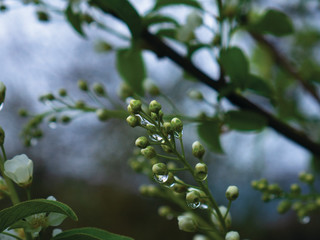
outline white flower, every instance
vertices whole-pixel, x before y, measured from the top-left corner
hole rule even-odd
[[[222,226],[220,221],[215,210],[214,210],[212,215],[211,216],[212,222],[218,227],[222,229]],[[227,217],[225,219],[225,223],[226,227],[230,227],[231,225],[231,216],[230,211],[227,215]],[[227,208],[224,206],[219,206],[219,209],[221,213],[222,217],[224,217],[227,212]]]
[[[225,237],[225,240],[240,240],[240,236],[238,232],[234,231],[231,231],[227,233]]]
[[[33,162],[24,154],[20,155],[18,155],[13,158],[14,159],[8,160],[4,163],[4,172],[7,176],[21,187],[25,187],[31,184],[32,180],[33,172]]]
[[[190,232],[195,232],[197,229],[197,224],[193,218],[192,214],[188,213],[185,213],[185,214],[178,216],[178,221],[179,229],[183,231]]]

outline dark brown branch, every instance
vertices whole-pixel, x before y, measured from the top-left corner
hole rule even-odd
[[[282,135],[294,142],[300,145],[315,155],[320,156],[320,144],[313,142],[305,133],[294,128],[278,119],[258,106],[242,96],[233,92],[226,97],[230,102],[242,109],[249,110],[256,112],[266,117],[268,121],[268,125]],[[160,56],[166,56],[190,74],[196,78],[200,81],[204,83],[218,92],[226,85],[222,82],[212,78],[207,75],[199,69],[190,61],[186,58],[177,53],[175,50],[170,47],[157,37],[146,30],[142,33],[142,37],[148,44],[155,53]]]
[[[262,36],[258,34],[252,33],[250,33],[253,38],[259,43],[266,47],[273,57],[276,62],[277,63],[294,78],[299,82],[306,91],[310,93],[319,105],[320,105],[320,97],[314,86],[310,83],[303,79],[299,72],[298,72],[285,56],[284,57],[281,53],[272,43]]]

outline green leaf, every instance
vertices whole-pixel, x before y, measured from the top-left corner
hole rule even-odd
[[[175,26],[179,26],[179,23],[174,19],[168,16],[165,16],[157,14],[158,15],[148,15],[142,19],[142,23],[144,27],[148,27],[155,24],[166,23],[171,23],[175,25]]]
[[[120,75],[127,84],[138,94],[142,96],[144,95],[144,93],[143,82],[146,77],[144,62],[142,56],[141,50],[139,48],[133,47],[129,49],[121,49],[117,51],[116,60],[116,64],[118,71]]]
[[[161,37],[166,37],[172,39],[176,39],[177,31],[176,29],[172,28],[165,28],[163,29],[159,29],[161,30],[157,31],[155,35]]]
[[[100,8],[103,11],[110,14],[114,14],[127,24],[128,28],[129,28],[131,33],[134,38],[139,38],[140,35],[142,30],[142,23],[140,15],[138,13],[128,0],[90,0],[90,5],[93,5]]]
[[[291,34],[294,30],[291,19],[284,13],[280,11],[273,9],[269,9],[256,23],[249,26],[249,30],[263,34],[268,33],[266,34],[271,34],[279,37],[284,36]]]
[[[245,88],[248,80],[249,74],[249,64],[247,59],[242,50],[237,47],[230,47],[232,48],[224,49],[222,50],[220,56],[220,62],[226,74],[230,76],[232,82],[238,86],[238,87]]]
[[[204,141],[211,151],[215,152],[216,153],[224,153],[223,149],[220,142],[220,122],[217,120],[213,120],[215,121],[205,122],[198,125],[198,134],[200,138]]]
[[[238,110],[227,111],[226,116],[225,123],[232,129],[242,131],[257,131],[262,129],[267,126],[267,119],[263,116],[257,113],[250,111],[245,110],[241,110],[237,111]]]
[[[153,9],[153,10],[157,10],[163,7],[165,7],[171,5],[178,5],[180,4],[196,8],[201,9],[202,9],[201,5],[199,4],[197,0],[157,0],[155,5]]]
[[[270,85],[271,84],[268,84],[266,80],[264,80],[258,76],[250,74],[247,86],[248,89],[259,95],[264,96],[270,99],[274,99],[274,91]]]
[[[56,201],[41,199],[32,200],[23,202],[2,210],[0,213],[0,232],[4,231],[4,230],[12,225],[18,221],[32,215],[40,213],[49,213],[51,212],[63,214],[69,217],[73,220],[77,221],[78,219],[76,215],[71,208],[64,204],[60,202]]]
[[[133,238],[131,238],[111,233],[100,229],[94,228],[81,228],[77,229],[74,229],[66,231],[63,232],[55,236],[52,240],[133,240]]]
[[[81,15],[82,14],[73,12],[72,5],[71,3],[70,3],[67,8],[65,12],[65,14],[67,18],[68,21],[72,26],[81,36],[85,36],[85,35],[82,28],[82,20]]]

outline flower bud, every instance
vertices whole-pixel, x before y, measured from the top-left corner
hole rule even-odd
[[[67,92],[66,89],[62,89],[64,88],[60,89],[58,93],[60,95],[58,96],[65,97],[67,96]]]
[[[303,203],[299,201],[296,202],[292,204],[292,209],[295,211],[297,211],[301,209],[302,207],[303,209]]]
[[[178,216],[178,225],[180,230],[188,232],[194,232],[196,231],[198,227],[197,228],[197,223],[194,219],[192,214],[188,213],[185,213],[185,214]]]
[[[138,100],[132,99],[129,104],[130,108],[129,107],[128,110],[129,112],[129,108],[131,112],[132,113],[138,113],[142,110],[141,109],[142,104],[140,100]]]
[[[203,146],[199,141],[195,141],[192,145],[192,153],[196,158],[201,159],[202,159],[203,156],[205,152],[205,150]]]
[[[200,234],[196,234],[193,238],[192,240],[209,240],[209,238],[208,238],[204,235]]]
[[[164,122],[163,125],[163,132],[166,134],[168,134],[172,132],[172,127],[170,122]]]
[[[140,118],[137,116],[136,116],[131,115],[127,117],[126,120],[128,124],[132,127],[135,127],[140,125]]]
[[[146,128],[148,131],[149,135],[151,135],[157,132],[157,131],[156,127],[152,124],[148,124],[147,123]]]
[[[222,229],[222,226],[220,221],[215,210],[214,209],[212,216],[211,214],[211,219],[214,224],[218,227],[220,228],[218,229]],[[225,224],[228,229],[231,225],[231,222],[232,220],[230,212],[229,211],[225,219]],[[219,209],[222,216],[226,216],[225,215],[227,212],[227,208],[224,206],[219,206]]]
[[[28,115],[28,111],[24,109],[19,109],[18,113],[19,115],[19,116],[23,117],[27,117]]]
[[[140,136],[142,137],[137,138],[135,142],[135,145],[140,148],[145,148],[149,145],[149,141],[148,140],[145,136]]]
[[[161,109],[161,104],[159,103],[155,100],[154,100],[150,102],[149,107],[150,112],[159,113],[159,112]]]
[[[202,181],[206,180],[208,173],[208,169],[206,164],[202,163],[197,163],[199,164],[196,164],[195,168],[195,172],[194,172],[196,179]]]
[[[4,171],[5,175],[9,177],[9,178],[20,186],[25,187],[29,186],[32,182],[33,174],[33,162],[24,154],[20,155],[15,156],[12,160],[7,160],[4,164]]]
[[[270,184],[267,189],[268,189],[269,193],[277,195],[279,195],[282,191],[279,185],[277,184]]]
[[[171,125],[174,131],[181,132],[183,129],[183,125],[182,121],[178,118],[173,118],[171,121]]]
[[[310,185],[314,183],[315,178],[313,174],[309,173],[307,173],[305,177],[305,182]]]
[[[5,137],[5,133],[2,127],[0,125],[0,145],[1,147],[4,143]]]
[[[68,116],[65,115],[61,117],[61,122],[65,124],[69,123],[71,120],[72,119]]]
[[[191,191],[187,193],[186,196],[186,200],[189,206],[190,203],[191,204],[196,204],[200,203],[200,193],[197,191]]]
[[[78,100],[77,102],[76,100],[75,106],[76,108],[83,109],[86,105],[87,104],[83,101],[82,100]]]
[[[237,199],[239,195],[239,190],[237,186],[229,186],[226,191],[226,197],[229,201],[233,201]]]
[[[161,145],[162,149],[167,153],[173,153],[172,149],[168,146],[166,145]]]
[[[175,183],[172,188],[173,191],[177,193],[183,193],[187,191],[187,186],[184,185],[179,183]]]
[[[104,109],[97,109],[96,112],[96,114],[99,120],[101,121],[105,121],[109,119],[109,114],[108,110]]]
[[[258,190],[262,191],[267,189],[268,187],[268,182],[267,180],[263,178],[264,179],[260,179],[257,184],[257,190]]]
[[[80,90],[84,91],[88,91],[88,85],[86,81],[82,80],[78,80],[78,86]]]
[[[292,193],[296,195],[299,195],[301,193],[301,189],[299,185],[297,184],[292,184],[290,187],[291,194]]]
[[[189,99],[190,98],[194,100],[198,100],[200,101],[204,99],[204,98],[201,92],[197,90],[192,90],[188,92]]]
[[[285,200],[281,201],[278,205],[277,209],[278,213],[283,214],[287,212],[289,209],[290,211],[291,206],[291,202],[288,200]]]
[[[48,22],[50,20],[50,16],[49,15],[46,11],[38,10],[36,13],[39,21],[46,22]]]
[[[160,93],[160,91],[157,85],[155,85],[152,81],[148,81],[149,80],[145,81],[145,82],[144,86],[147,92],[152,96],[158,96]]]
[[[225,239],[226,240],[240,240],[240,236],[238,232],[234,231],[230,231],[226,234]]]
[[[152,159],[152,158],[156,157],[156,154],[157,156],[155,149],[151,146],[149,146],[141,150],[142,155],[148,159]]]
[[[172,211],[170,207],[168,206],[161,206],[160,208],[159,206],[158,213],[161,217],[164,217],[170,219],[173,217]]]
[[[118,94],[121,99],[124,100],[129,97],[134,95],[134,93],[131,87],[125,83],[122,83],[119,89]]]
[[[97,96],[105,96],[105,91],[104,86],[100,83],[94,83],[92,88],[94,92]]]
[[[166,164],[162,163],[156,163],[158,164],[154,164],[152,167],[152,172],[157,175],[166,175],[168,174],[168,170]]]
[[[170,172],[168,174],[167,180],[163,183],[166,185],[171,187],[175,181],[174,175]]]
[[[6,91],[6,87],[2,81],[0,81],[0,105],[4,102],[5,98]]]

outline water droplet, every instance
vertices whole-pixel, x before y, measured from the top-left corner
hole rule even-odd
[[[148,137],[153,141],[158,142],[165,143],[164,139],[159,135],[157,134],[153,134]]]
[[[0,111],[3,109],[4,103],[1,103],[0,106]]]
[[[308,224],[310,221],[310,217],[309,216],[305,216],[301,218],[300,221],[301,224]]]
[[[201,203],[199,207],[201,209],[208,209],[208,205],[207,204]]]
[[[187,202],[188,207],[193,208],[191,209],[195,209],[199,207],[200,207],[201,203],[199,202]]]
[[[165,183],[168,179],[169,176],[167,175],[159,175],[155,174],[154,177],[157,182],[161,183]]]
[[[183,132],[184,131],[178,132],[174,131],[176,132],[174,132],[174,137],[178,139],[179,139],[181,135],[182,138]]]
[[[55,122],[51,122],[50,121],[49,126],[51,129],[56,129],[57,128],[57,124]]]
[[[152,124],[150,122],[142,117],[138,114],[134,115],[140,118],[140,121],[141,125],[147,126],[146,125],[148,124]]]
[[[34,138],[32,138],[30,142],[31,146],[36,146],[38,144],[38,140]]]

